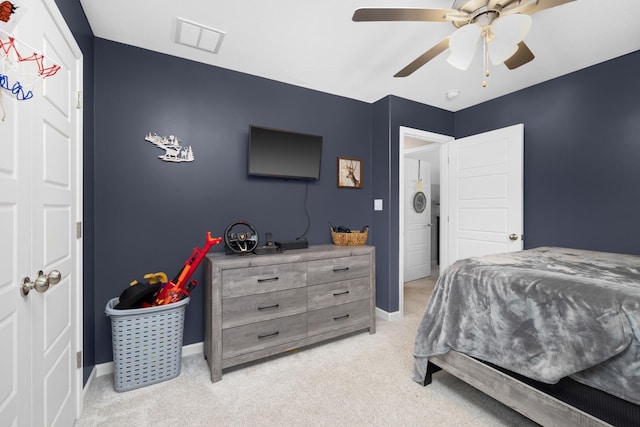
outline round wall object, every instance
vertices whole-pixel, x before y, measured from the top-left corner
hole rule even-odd
[[[413,200],[413,205],[414,209],[417,213],[421,213],[425,210],[427,201],[424,193],[420,191],[415,194]]]

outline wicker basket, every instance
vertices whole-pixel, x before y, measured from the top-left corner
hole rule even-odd
[[[336,232],[331,229],[332,240],[335,245],[344,246],[360,246],[365,245],[368,237],[368,227],[366,227],[364,231],[352,231],[348,233]]]

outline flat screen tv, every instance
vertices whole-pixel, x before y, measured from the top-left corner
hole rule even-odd
[[[320,176],[320,170],[322,147],[322,137],[320,136],[292,132],[255,126],[250,126],[249,137],[248,162],[248,174],[254,176],[264,176],[308,180],[318,180]]]

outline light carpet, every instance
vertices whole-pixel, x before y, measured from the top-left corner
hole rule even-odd
[[[174,379],[122,393],[114,392],[112,375],[100,377],[94,380],[85,395],[84,411],[76,426],[288,426],[296,425],[331,426],[536,426],[533,422],[442,370],[435,374],[432,385],[423,387],[412,381],[413,367],[413,347],[416,329],[434,284],[434,279],[427,278],[405,284],[405,317],[400,321],[391,322],[378,320],[376,334],[364,332],[249,364],[224,370],[221,382],[211,384],[209,369],[202,355],[189,356],[183,359],[181,375]]]

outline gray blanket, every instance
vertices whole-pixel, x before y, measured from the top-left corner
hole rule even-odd
[[[640,256],[614,254],[561,248],[544,247],[519,252],[459,260],[445,270],[439,278],[418,329],[415,346],[416,381],[421,382],[425,376],[428,357],[455,350],[545,383],[554,383],[567,375],[578,381],[640,405]]]

